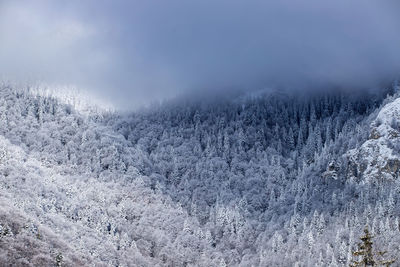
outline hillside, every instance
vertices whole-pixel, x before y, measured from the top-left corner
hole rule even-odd
[[[347,266],[351,257],[351,251],[366,223],[376,236],[376,245],[389,250],[392,256],[400,255],[399,193],[400,189],[399,171],[400,165],[399,140],[400,103],[394,90],[390,89],[368,94],[352,94],[344,92],[316,94],[312,97],[286,94],[265,94],[231,100],[227,98],[212,102],[178,101],[126,115],[99,110],[83,113],[54,97],[37,95],[32,92],[3,85],[0,91],[0,232],[0,261],[6,266],[54,266],[59,258],[65,266],[329,266]]]
[[[192,246],[201,246],[205,241],[199,239],[198,234],[201,230],[180,206],[151,187],[149,179],[139,173],[132,163],[135,158],[135,149],[124,145],[123,137],[113,132],[101,122],[101,116],[87,117],[77,114],[72,107],[61,104],[55,99],[35,96],[23,91],[9,88],[2,88],[2,130],[1,149],[2,153],[1,168],[1,196],[5,204],[2,209],[2,229],[12,229],[12,234],[4,235],[1,240],[2,244],[1,263],[13,266],[26,266],[28,261],[34,266],[53,266],[57,255],[61,253],[65,266],[83,265],[91,263],[102,263],[106,266],[156,266],[167,259],[171,261],[186,260],[185,251],[189,250],[179,241],[183,235],[191,240]],[[24,238],[31,240],[27,243],[20,244]],[[38,244],[47,243],[38,249]],[[190,233],[181,231],[187,228]],[[9,247],[10,242],[15,248]],[[154,255],[156,248],[158,255]]]

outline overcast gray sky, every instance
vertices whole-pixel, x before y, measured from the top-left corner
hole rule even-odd
[[[46,1],[0,0],[0,74],[4,77],[21,81],[33,81],[38,79],[50,83],[75,85],[91,91],[123,108],[133,108],[152,101],[171,97],[183,92],[206,92],[224,89],[258,90],[267,87],[296,89],[315,88],[323,89],[338,86],[349,88],[377,86],[380,82],[389,81],[400,74],[400,5],[394,0],[275,0],[248,0],[244,1],[226,0],[174,0],[164,1],[92,0]]]

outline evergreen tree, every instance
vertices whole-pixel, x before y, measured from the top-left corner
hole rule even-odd
[[[389,266],[395,262],[395,260],[394,259],[388,260],[377,260],[376,257],[382,257],[385,253],[386,255],[386,251],[382,252],[381,251],[375,252],[373,250],[373,244],[372,240],[373,236],[371,236],[369,232],[368,227],[367,226],[364,230],[364,235],[360,238],[362,242],[358,244],[358,250],[353,252],[353,255],[359,258],[358,260],[353,260],[351,264],[350,263],[350,267],[367,266],[381,266],[383,265],[388,267]]]

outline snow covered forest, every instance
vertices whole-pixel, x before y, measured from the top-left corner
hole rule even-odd
[[[0,94],[0,260],[4,266],[341,266],[348,266],[353,258],[352,254],[365,225],[369,226],[379,250],[387,250],[392,257],[400,255],[400,100],[397,93],[398,85],[368,93],[329,91],[306,96],[294,93],[268,93],[260,95],[221,99],[207,102],[191,100],[171,101],[158,106],[128,114],[96,109],[82,113],[59,98],[39,95],[33,90],[2,84]]]

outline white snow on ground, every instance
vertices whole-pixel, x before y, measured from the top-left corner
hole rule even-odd
[[[375,124],[377,121],[381,121],[382,125],[389,125],[393,122],[391,121],[394,120],[398,122],[400,122],[400,98],[396,98],[393,102],[387,104],[382,108],[377,117],[375,121]]]
[[[349,151],[347,155],[352,163],[356,165],[360,176],[357,178],[363,177],[365,182],[373,182],[377,179],[393,179],[397,178],[398,174],[397,172],[400,167],[400,156],[393,146],[400,142],[400,137],[399,128],[395,126],[400,124],[400,98],[397,98],[392,102],[384,106],[378,114],[375,120],[371,124],[370,138],[360,147]]]

